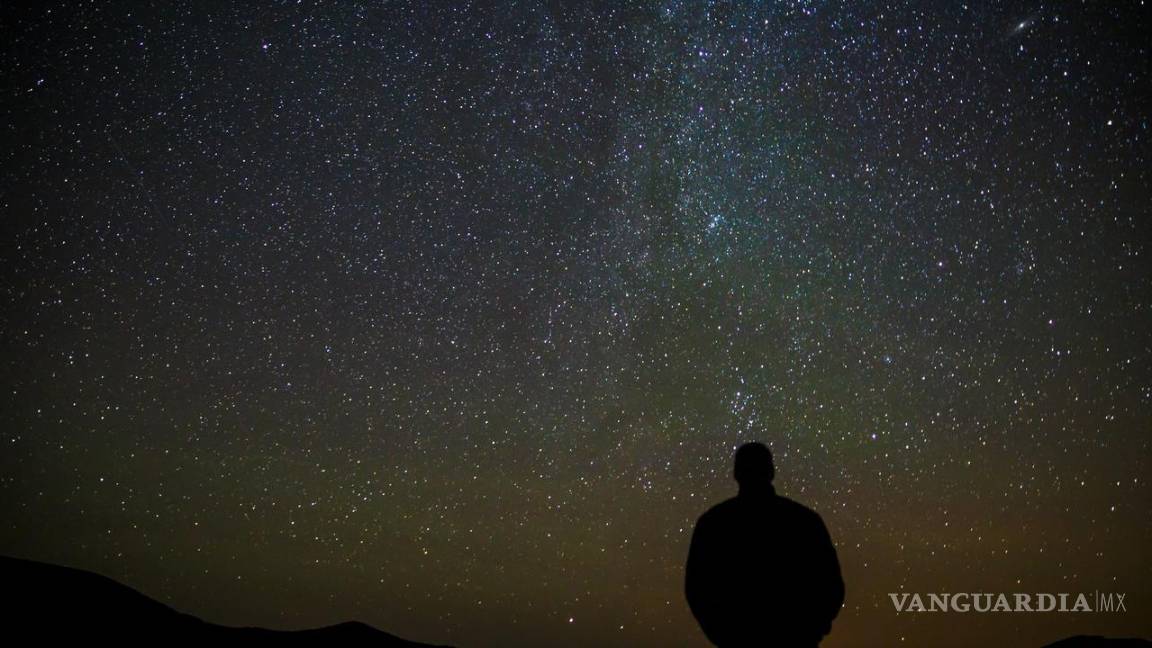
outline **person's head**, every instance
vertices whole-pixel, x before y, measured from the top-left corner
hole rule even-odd
[[[763,443],[751,442],[740,446],[735,453],[734,468],[734,477],[742,490],[758,490],[770,485],[774,479],[775,471],[773,459],[771,452]]]

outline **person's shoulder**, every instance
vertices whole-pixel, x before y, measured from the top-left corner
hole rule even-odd
[[[738,507],[738,497],[732,497],[721,502],[711,507],[700,516],[698,523],[705,523],[718,520],[723,519],[733,514]]]
[[[777,496],[779,505],[787,514],[799,519],[822,524],[823,522],[821,516],[814,510],[805,505],[786,497],[781,496]]]

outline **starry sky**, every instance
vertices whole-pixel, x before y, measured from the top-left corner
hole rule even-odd
[[[1073,634],[1152,635],[1152,192],[1150,12],[1145,2],[468,2],[204,2],[3,2],[0,15],[0,553],[94,569],[212,622],[294,628],[358,619],[407,638],[466,646],[707,646],[682,597],[683,563],[695,517],[736,490],[729,471],[736,444],[762,439],[776,452],[779,491],[820,511],[837,545],[847,585],[846,606],[824,645],[1035,645]],[[1127,592],[1128,614],[897,615],[887,592],[1092,592]]]

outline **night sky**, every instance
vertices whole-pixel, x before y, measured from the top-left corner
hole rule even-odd
[[[695,517],[735,491],[730,461],[736,444],[758,438],[776,452],[779,491],[820,511],[837,545],[847,587],[846,604],[824,646],[1036,645],[1077,633],[1152,636],[1152,36],[1151,10],[1141,1],[999,3],[995,2],[421,2],[3,2],[0,15],[0,553],[98,570],[184,611],[221,623],[296,628],[358,619],[404,637],[466,646],[706,646],[682,596],[683,565]],[[1127,592],[1127,614],[896,614],[887,592],[1092,592]]]

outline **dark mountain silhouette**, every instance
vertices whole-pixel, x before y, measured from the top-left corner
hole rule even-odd
[[[1045,646],[1042,648],[1152,648],[1152,641],[1135,638],[1107,638],[1100,636],[1079,635],[1063,639]]]
[[[296,646],[374,646],[380,648],[448,648],[405,640],[359,622],[349,622],[321,628],[297,631],[281,631],[248,627],[232,627],[213,624],[175,610],[109,578],[91,572],[33,561],[0,556],[0,581],[3,585],[5,602],[0,608],[0,637],[8,639],[65,640],[137,642],[150,641],[162,645],[186,645],[208,641],[241,641],[247,645]],[[1074,636],[1049,644],[1042,648],[1152,648],[1152,641],[1141,639],[1111,639],[1098,636]]]
[[[11,557],[0,557],[0,581],[3,585],[5,602],[0,616],[6,637],[34,637],[38,643],[48,640],[70,640],[148,641],[161,645],[223,640],[281,646],[360,645],[384,648],[436,648],[431,645],[407,641],[358,622],[349,622],[327,627],[298,631],[279,631],[260,628],[230,627],[209,623],[175,610],[107,577],[81,570]]]

